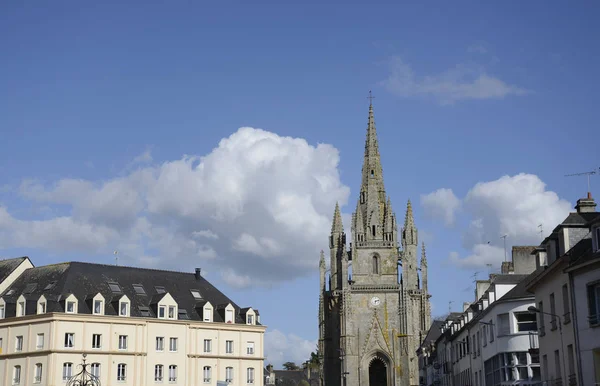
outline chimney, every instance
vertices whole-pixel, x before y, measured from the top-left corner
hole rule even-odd
[[[195,268],[195,278],[196,280],[200,280],[201,276],[201,268]]]
[[[463,312],[467,311],[467,310],[470,306],[471,304],[468,302],[463,302]]]
[[[576,204],[575,208],[577,211],[577,213],[583,213],[596,212],[596,204],[593,198],[592,197],[590,192],[588,192],[587,197],[588,198],[582,198],[578,200],[577,201],[577,206]]]

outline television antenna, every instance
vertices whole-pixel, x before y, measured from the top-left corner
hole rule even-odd
[[[115,257],[115,265],[119,266],[118,265],[118,252],[116,249],[113,253]]]
[[[539,224],[538,227],[540,230],[540,235],[542,242],[543,240],[543,224]]]
[[[592,196],[591,195],[590,182],[590,177],[593,175],[598,174],[598,172],[600,169],[599,167],[598,170],[594,169],[595,170],[585,172],[569,174],[565,175],[566,176],[579,176],[586,175],[587,177],[587,182],[588,188],[587,193],[588,191],[588,197]]]

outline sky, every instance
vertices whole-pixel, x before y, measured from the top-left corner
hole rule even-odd
[[[2,2],[0,15],[0,257],[29,256],[36,266],[72,260],[114,264],[116,249],[119,264],[193,272],[195,268],[239,305],[259,308],[266,330],[264,355],[276,366],[288,360],[302,363],[317,346],[318,252],[326,249],[335,203],[340,202],[347,232],[358,195],[369,102],[366,98],[371,89],[386,188],[399,220],[403,221],[407,200],[412,200],[420,240],[426,243],[434,317],[460,310],[464,301],[473,301],[473,281],[496,271],[504,257],[504,234],[509,254],[512,245],[534,245],[550,232],[587,192],[587,178],[564,175],[599,169],[600,159],[594,133],[598,133],[600,5],[596,2],[446,2],[390,5],[376,2],[329,3],[167,2],[116,1],[96,2],[57,1],[53,2]],[[591,177],[591,193],[600,195],[598,174]]]

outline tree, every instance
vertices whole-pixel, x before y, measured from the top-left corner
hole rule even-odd
[[[293,362],[288,362],[290,361],[283,363],[283,366],[285,370],[297,370],[301,369]]]

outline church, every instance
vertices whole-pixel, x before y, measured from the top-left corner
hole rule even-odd
[[[418,232],[414,222],[411,204],[408,200],[404,223],[399,239],[397,222],[390,197],[386,195],[372,103],[370,103],[361,184],[357,205],[352,217],[351,238],[348,245],[338,204],[334,211],[331,233],[329,238],[330,260],[328,268],[322,251],[320,258],[319,324],[320,386],[398,386],[419,385],[417,348],[431,325],[431,310],[427,282],[427,262],[423,243],[419,266],[418,259]]]

